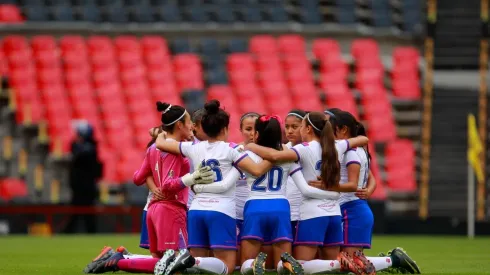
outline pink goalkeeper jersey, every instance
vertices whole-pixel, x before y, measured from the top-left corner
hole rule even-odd
[[[175,155],[164,152],[157,149],[154,143],[147,151],[142,166],[134,173],[133,180],[136,185],[143,185],[146,181],[146,177],[151,173],[157,187],[162,190],[163,194],[167,199],[160,202],[171,202],[180,205],[185,208],[187,207],[189,193],[189,189],[181,182],[181,177],[190,172],[189,161],[180,155]],[[152,200],[150,205],[156,202]],[[170,141],[174,139],[166,139]]]

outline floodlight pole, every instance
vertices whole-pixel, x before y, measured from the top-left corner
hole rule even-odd
[[[468,174],[467,172],[468,177],[467,182],[468,186],[467,213],[467,235],[469,239],[473,239],[475,236],[475,175],[472,167],[470,162],[468,162]]]

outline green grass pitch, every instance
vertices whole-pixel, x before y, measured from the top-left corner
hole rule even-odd
[[[81,235],[73,236],[38,237],[18,236],[6,236],[0,237],[0,274],[11,275],[39,274],[46,275],[64,275],[83,274],[82,270],[89,261],[98,254],[100,249],[105,245],[117,246],[124,245],[133,253],[148,254],[146,250],[137,248],[139,237],[135,235],[97,235],[93,236]],[[477,238],[473,240],[468,240],[464,237],[436,236],[415,237],[411,236],[376,236],[373,241],[373,249],[367,251],[366,255],[374,256],[381,252],[385,252],[391,248],[397,246],[403,247],[420,266],[423,274],[490,274],[490,238]]]

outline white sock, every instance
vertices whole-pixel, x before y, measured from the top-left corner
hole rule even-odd
[[[208,273],[219,274],[227,274],[228,270],[226,265],[224,262],[217,258],[213,257],[195,257],[196,263],[194,267],[200,270],[204,271]]]
[[[278,274],[282,274],[283,270],[284,272],[283,264],[282,260],[278,262],[277,268],[277,272]]]
[[[390,257],[367,257],[367,259],[372,262],[374,266],[376,271],[379,271],[387,269],[392,266],[392,261]]]
[[[146,258],[153,258],[151,257],[153,256],[149,255],[133,254],[131,255],[123,255],[124,259],[131,259]]]
[[[339,271],[341,267],[339,261],[335,260],[312,260],[310,261],[306,261],[302,263],[304,271],[305,274],[326,273],[328,272]]]
[[[253,272],[252,264],[253,264],[254,259],[247,259],[242,265],[240,270],[241,274],[246,275],[252,274]]]

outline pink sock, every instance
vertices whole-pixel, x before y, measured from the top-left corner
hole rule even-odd
[[[160,259],[156,258],[141,258],[137,259],[123,259],[119,260],[117,264],[118,268],[122,271],[138,273],[144,273],[153,274],[154,272],[154,268],[156,264]]]

